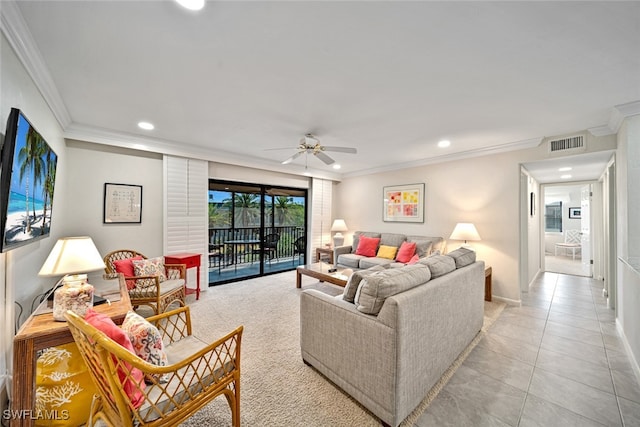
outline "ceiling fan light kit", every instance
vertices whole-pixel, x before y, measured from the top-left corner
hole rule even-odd
[[[356,148],[346,147],[322,146],[319,140],[312,134],[308,133],[301,139],[297,148],[298,152],[280,163],[284,164],[288,164],[303,154],[312,154],[327,165],[335,164],[335,160],[326,154],[325,151],[341,152],[343,153],[356,154],[357,152]],[[306,165],[306,158],[305,160],[305,167]]]

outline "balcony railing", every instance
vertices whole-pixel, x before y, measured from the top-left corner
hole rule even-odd
[[[209,233],[210,251],[217,249],[220,250],[225,250],[225,242],[232,241],[260,241],[260,228],[256,227],[246,227],[242,228],[210,228]],[[280,226],[282,227],[265,228],[265,235],[277,233],[280,237],[275,252],[275,258],[284,258],[294,256],[295,252],[294,242],[300,237],[304,236],[304,228],[297,226]]]

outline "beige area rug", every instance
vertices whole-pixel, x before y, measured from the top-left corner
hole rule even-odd
[[[201,293],[200,301],[189,300],[194,334],[208,340],[213,340],[227,333],[240,324],[244,325],[241,354],[241,424],[246,427],[263,426],[302,426],[306,427],[347,426],[380,426],[379,420],[358,403],[313,369],[302,362],[299,343],[299,298],[301,290],[295,288],[295,271],[213,287]],[[415,411],[402,423],[403,427],[412,426],[484,334],[486,330],[500,315],[505,304],[485,302],[485,322],[482,331],[452,366]],[[196,413],[183,426],[231,426],[231,417],[225,397],[220,397]],[[303,289],[313,288],[334,295],[342,292],[342,288],[303,277]]]

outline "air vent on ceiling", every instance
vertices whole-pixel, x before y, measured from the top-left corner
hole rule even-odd
[[[552,154],[565,154],[571,152],[585,151],[586,148],[584,139],[584,135],[578,135],[549,141],[549,152]]]

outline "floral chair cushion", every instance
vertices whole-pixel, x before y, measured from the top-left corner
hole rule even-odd
[[[132,260],[134,271],[136,276],[157,276],[160,282],[167,280],[166,271],[165,273],[164,257],[157,257],[155,258],[146,259],[140,260]]]

